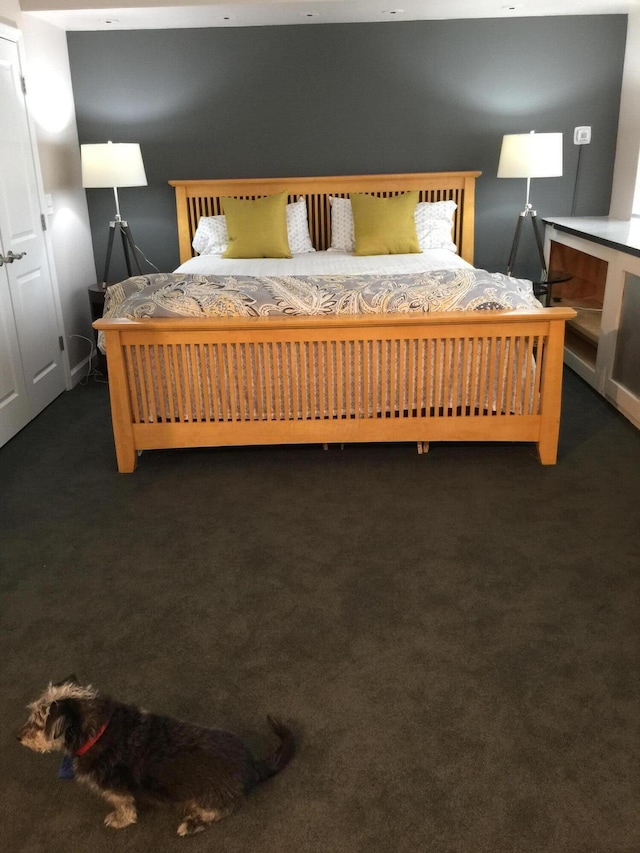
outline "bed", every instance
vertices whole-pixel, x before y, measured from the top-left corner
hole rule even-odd
[[[435,441],[534,442],[543,465],[556,463],[560,413],[565,321],[575,315],[571,309],[540,307],[529,283],[473,268],[475,183],[478,171],[384,175],[169,182],[175,188],[180,264],[172,273],[133,277],[108,289],[105,316],[94,323],[107,356],[112,417],[118,471],[133,472],[141,450],[198,447],[305,443],[414,442],[422,453]],[[345,203],[372,197],[394,204],[413,192],[428,217],[445,207],[451,216],[445,241],[441,232],[430,249],[431,225],[423,232],[428,242],[404,254],[356,257],[336,240]],[[214,244],[227,199],[259,201],[285,194],[289,243],[306,235],[292,233],[288,212],[304,206],[308,251],[289,258],[226,259]],[[203,233],[203,222],[214,231]]]

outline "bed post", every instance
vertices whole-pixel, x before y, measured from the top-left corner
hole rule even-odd
[[[129,399],[128,384],[119,331],[104,329],[106,351],[109,380],[109,388],[115,447],[119,473],[132,473],[135,469],[137,461],[137,455],[132,432],[132,413]]]
[[[178,212],[177,221],[179,249],[179,256],[182,262],[193,255],[191,229],[195,230],[198,222],[191,224],[188,209],[187,186],[178,184],[174,186],[176,198],[176,208]]]
[[[556,465],[561,409],[565,322],[564,318],[550,320],[548,340],[542,366],[540,411],[541,410],[540,432],[537,448],[540,461],[543,465]]]
[[[475,175],[473,176],[466,176],[464,179],[464,203],[462,207],[458,212],[462,219],[461,226],[461,241],[460,254],[463,259],[472,264],[474,263],[475,195]]]

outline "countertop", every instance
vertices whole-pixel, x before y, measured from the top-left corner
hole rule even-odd
[[[544,222],[556,228],[633,255],[640,257],[640,217],[635,217],[629,220],[621,220],[608,217],[543,217]]]

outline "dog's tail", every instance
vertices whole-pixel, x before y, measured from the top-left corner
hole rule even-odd
[[[255,761],[255,766],[259,777],[258,781],[261,782],[270,777],[280,772],[289,762],[293,756],[295,751],[295,740],[292,732],[282,723],[278,720],[270,716],[267,716],[268,723],[273,732],[277,735],[280,740],[280,744],[276,750],[264,759]]]

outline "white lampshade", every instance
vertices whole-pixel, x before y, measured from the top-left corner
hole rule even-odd
[[[139,143],[115,143],[109,142],[98,144],[81,144],[82,181],[84,188],[121,187],[146,186],[147,180]]]
[[[501,178],[533,178],[562,176],[563,165],[562,152],[563,133],[537,133],[533,131],[526,134],[504,134],[497,175]]]

